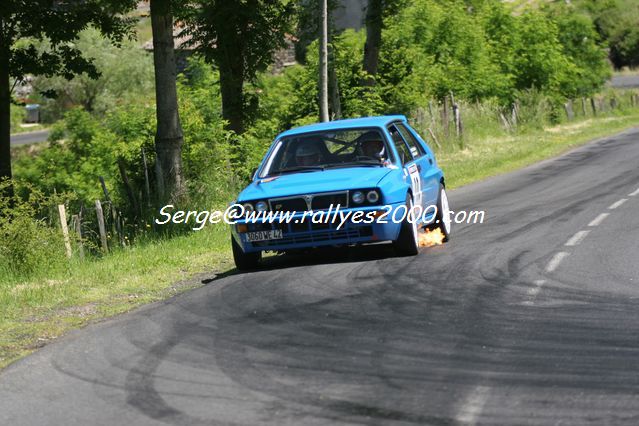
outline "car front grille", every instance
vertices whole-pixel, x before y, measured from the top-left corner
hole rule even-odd
[[[348,206],[348,192],[340,192],[338,193],[324,194],[320,194],[313,197],[312,202],[312,210],[316,211],[321,210],[329,209],[332,205],[335,209],[338,205],[342,209]]]
[[[311,210],[316,211],[329,209],[332,204],[334,209],[339,205],[339,208],[343,209],[348,207],[348,191],[340,191],[340,192],[309,194],[311,198]],[[302,196],[293,196],[291,197],[276,198],[269,200],[271,211],[293,212],[299,212],[308,211],[309,207],[304,197]]]
[[[289,198],[273,199],[270,201],[271,211],[294,212],[300,212],[307,211],[308,207],[305,200],[300,197],[293,197]]]

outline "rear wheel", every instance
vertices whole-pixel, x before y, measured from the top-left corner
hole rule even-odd
[[[261,252],[249,253],[245,253],[232,236],[231,237],[232,249],[234,261],[237,269],[241,271],[254,270],[258,268],[260,264],[261,256]]]
[[[435,219],[432,224],[430,224],[428,228],[432,230],[439,229],[444,236],[443,242],[449,241],[450,237],[451,227],[451,223],[450,212],[447,195],[444,186],[440,183],[439,191],[439,195],[437,205],[437,210],[436,214]]]
[[[401,225],[400,232],[397,240],[394,242],[396,251],[400,254],[405,255],[414,255],[418,254],[418,249],[419,245],[418,238],[418,230],[416,220],[410,220],[408,212],[412,211],[413,205],[412,197],[407,194],[406,203],[407,213],[405,218]]]

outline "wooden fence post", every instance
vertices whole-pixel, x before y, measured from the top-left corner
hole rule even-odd
[[[572,121],[574,118],[574,112],[573,107],[572,100],[570,100],[564,104],[564,108],[567,116],[568,121]]]
[[[67,258],[71,258],[72,254],[71,244],[70,243],[68,227],[67,223],[66,216],[65,206],[62,204],[58,206],[58,211],[60,219],[64,241]]]
[[[133,208],[136,215],[141,218],[142,214],[134,192],[129,180],[126,170],[124,162],[122,158],[118,158],[117,162],[121,177],[123,181],[129,200],[131,203]]]
[[[510,132],[511,131],[511,127],[510,124],[505,116],[503,112],[500,112],[500,118],[504,127],[506,131]]]
[[[441,149],[442,147],[437,138],[435,134],[431,128],[430,127],[427,129],[431,136],[433,140],[437,147]]]
[[[582,112],[583,116],[585,117],[587,113],[586,102],[585,98],[581,98]]]
[[[449,123],[448,102],[448,97],[444,95],[442,108],[441,112],[441,116],[442,128],[444,133],[444,137],[447,138],[449,137]]]
[[[431,100],[429,100],[428,105],[430,118],[431,124],[435,121],[435,118],[433,110],[433,101]]]
[[[144,190],[146,201],[147,208],[151,208],[150,190],[150,186],[148,169],[147,160],[144,148],[142,146],[141,150],[144,170],[145,183]]]
[[[461,113],[459,105],[456,102],[453,106],[453,107],[455,122],[456,136],[460,139],[462,147],[463,149],[463,125],[461,117]]]
[[[124,239],[123,230],[121,227],[119,219],[119,215],[111,199],[108,191],[106,187],[105,181],[103,177],[99,175],[99,179],[105,196],[109,205],[113,222],[114,232],[118,237],[123,247],[124,245]]]
[[[597,116],[597,111],[595,99],[591,97],[590,100],[592,110],[593,114],[593,116]]]
[[[100,200],[95,200],[96,215],[97,217],[100,236],[102,250],[104,253],[108,253],[108,246],[105,225],[104,216],[102,206]]]
[[[72,221],[74,225],[75,232],[76,232],[78,240],[78,247],[79,255],[81,259],[84,259],[84,251],[82,237],[81,219],[81,215],[79,214],[77,215],[73,215],[72,217]]]

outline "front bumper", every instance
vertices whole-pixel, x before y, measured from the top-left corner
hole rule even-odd
[[[339,218],[336,222],[320,223],[312,223],[311,218],[307,216],[304,221],[300,221],[304,213],[297,214],[287,223],[248,223],[244,221],[238,221],[235,225],[231,225],[233,237],[245,253],[271,250],[280,251],[327,246],[360,244],[396,240],[399,234],[401,224],[392,222],[392,212],[403,203],[391,204],[391,212],[386,218],[386,223],[380,223],[376,220],[372,223],[354,223],[347,220],[338,230]],[[281,229],[283,234],[281,239],[253,242],[247,241],[246,232],[238,232],[238,225],[246,225],[248,232]],[[381,211],[380,206],[375,207],[365,207],[342,210],[345,214],[350,211],[354,212],[361,211],[365,214],[372,211]]]

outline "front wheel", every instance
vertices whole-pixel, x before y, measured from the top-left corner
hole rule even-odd
[[[396,251],[400,254],[409,256],[418,254],[419,241],[418,240],[419,236],[416,220],[410,220],[408,213],[401,225],[400,232],[398,238],[394,243]],[[407,212],[411,212],[413,207],[413,202],[411,197],[407,194],[406,203]]]
[[[437,211],[434,222],[428,226],[429,229],[434,230],[439,229],[444,237],[442,242],[448,242],[450,238],[451,228],[451,222],[449,205],[447,195],[444,186],[440,183],[439,194],[437,205]]]
[[[258,268],[260,263],[261,257],[261,252],[249,253],[245,253],[232,236],[231,237],[232,249],[234,261],[237,269],[241,271],[254,270]]]

